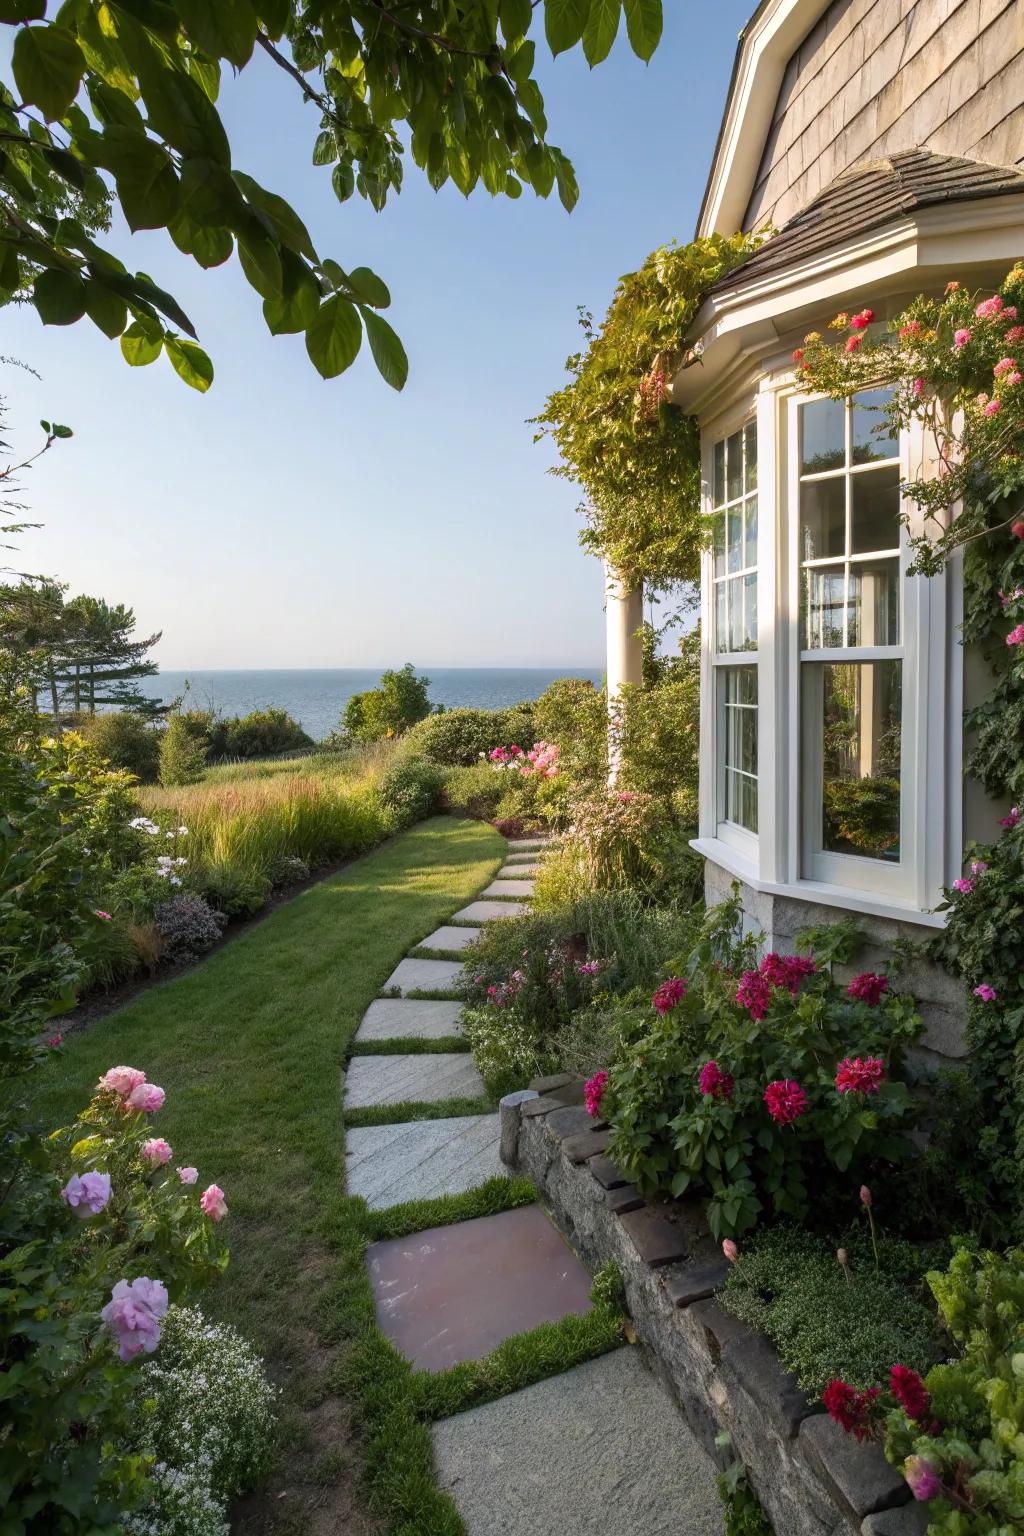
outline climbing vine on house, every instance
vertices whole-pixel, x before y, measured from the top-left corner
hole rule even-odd
[[[802,384],[838,399],[868,386],[892,388],[892,402],[880,414],[880,431],[921,422],[934,449],[927,474],[904,485],[904,495],[924,516],[908,535],[913,556],[909,574],[935,575],[956,550],[964,550],[964,643],[975,646],[991,668],[992,689],[964,718],[971,738],[965,768],[994,797],[1012,802],[992,843],[967,849],[968,868],[946,893],[947,927],[935,945],[939,958],[965,981],[972,998],[966,1038],[973,1055],[957,1088],[961,1108],[947,1120],[967,1128],[961,1156],[952,1151],[947,1171],[974,1220],[993,1230],[1024,1225],[1024,1192],[1019,1169],[1024,1147],[1024,519],[1024,264],[1016,264],[996,292],[974,292],[951,280],[941,298],[919,297],[883,326],[870,308],[834,318],[831,338],[812,332],[793,354]]]
[[[761,236],[738,234],[727,238],[718,235],[655,249],[638,270],[621,278],[602,326],[598,328],[586,309],[579,312],[586,345],[567,360],[568,382],[550,396],[536,420],[538,439],[551,437],[562,459],[553,472],[582,487],[586,525],[580,541],[590,553],[603,557],[629,581],[658,589],[697,580],[703,532],[701,522],[699,444],[696,422],[672,404],[668,389],[687,332],[710,285],[753,252]]]

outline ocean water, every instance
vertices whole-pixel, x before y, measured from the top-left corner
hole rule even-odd
[[[257,708],[278,707],[287,710],[316,741],[336,728],[348,699],[355,693],[377,687],[382,671],[375,669],[275,669],[271,670],[161,670],[158,676],[141,681],[141,690],[150,697],[166,704],[183,694],[188,683],[188,700],[193,708],[211,708],[224,715],[244,715]],[[520,701],[536,699],[557,678],[569,676],[591,680],[597,686],[601,686],[603,671],[572,668],[417,668],[431,678],[429,694],[432,703],[452,707],[503,708]]]

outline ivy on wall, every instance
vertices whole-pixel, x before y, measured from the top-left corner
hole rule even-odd
[[[699,443],[696,422],[672,404],[668,390],[687,331],[711,285],[755,250],[762,236],[738,234],[727,238],[719,235],[655,249],[638,270],[621,278],[602,326],[597,329],[589,312],[579,311],[586,346],[567,360],[568,382],[550,396],[536,419],[538,440],[548,436],[556,445],[562,462],[553,472],[582,487],[586,525],[580,540],[586,550],[603,558],[631,584],[664,590],[680,582],[696,582],[704,536],[701,517]]]

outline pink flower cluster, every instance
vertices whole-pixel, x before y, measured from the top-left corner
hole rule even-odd
[[[781,1125],[787,1125],[802,1117],[806,1113],[808,1105],[806,1093],[796,1081],[791,1079],[782,1079],[769,1083],[762,1096],[772,1120]]]
[[[165,1094],[163,1089],[146,1081],[145,1072],[123,1065],[111,1069],[99,1079],[98,1089],[118,1095],[122,1102],[121,1106],[127,1114],[133,1111],[150,1113],[158,1111],[164,1104]]]
[[[855,976],[848,986],[847,993],[851,998],[863,1002],[872,1007],[878,1006],[883,996],[888,990],[888,978],[884,975],[868,972]]]
[[[699,1078],[699,1086],[701,1093],[726,1102],[732,1099],[734,1088],[734,1080],[731,1074],[723,1072],[716,1061],[710,1060],[702,1068]]]
[[[525,981],[525,975],[521,970],[515,970],[509,980],[499,985],[488,985],[487,994],[488,1003],[499,1008],[504,1008],[515,1002]]]
[[[850,329],[856,331],[865,331],[875,318],[874,311],[869,308],[866,308],[858,313],[853,315],[849,321]]]
[[[885,1076],[884,1062],[880,1057],[846,1058],[838,1065],[835,1081],[836,1089],[842,1093],[874,1094],[879,1091]]]
[[[971,894],[975,890],[977,882],[974,878],[962,877],[953,881],[952,888],[962,895]]]
[[[588,1115],[595,1118],[599,1115],[602,1101],[608,1084],[608,1072],[603,1070],[598,1072],[584,1084],[584,1102]]]
[[[140,1277],[129,1283],[122,1278],[113,1288],[110,1302],[102,1309],[100,1316],[110,1329],[116,1340],[120,1359],[126,1363],[141,1353],[152,1354],[156,1349],[160,1339],[162,1323],[168,1309],[168,1293],[161,1281]]]
[[[1015,828],[1021,822],[1021,813],[1018,807],[1013,806],[1006,817],[1000,819],[1000,825],[1008,830]]]
[[[95,1171],[89,1171],[82,1175],[73,1174],[61,1192],[62,1197],[80,1220],[85,1220],[100,1213],[107,1205],[111,1196],[111,1179],[109,1174]]]
[[[496,747],[488,755],[488,759],[496,769],[513,768],[526,778],[534,774],[549,778],[557,776],[559,772],[560,749],[558,744],[538,740],[528,752],[517,745]]]
[[[878,1387],[859,1391],[840,1379],[833,1379],[822,1394],[822,1401],[830,1416],[848,1433],[852,1433],[858,1441],[865,1441],[871,1433],[871,1410],[880,1393]]]
[[[687,991],[687,982],[683,979],[673,977],[661,984],[653,994],[652,1003],[659,1015],[663,1016],[678,1006],[685,996]]]
[[[609,967],[612,962],[608,959],[597,959],[581,962],[576,965],[576,970],[579,975],[587,977],[596,977]]]
[[[747,1009],[753,1019],[759,1021],[765,1017],[771,1002],[772,988],[782,988],[794,996],[798,995],[803,980],[818,970],[812,957],[796,955],[785,956],[772,952],[765,956],[757,970],[744,972],[740,978],[735,996],[738,1003]]]
[[[982,983],[973,989],[973,995],[978,997],[981,1001],[986,1002],[996,1001],[998,998],[997,990],[987,983]]]
[[[1024,622],[1012,628],[1006,637],[1006,645],[1013,647],[1020,645],[1024,645]]]

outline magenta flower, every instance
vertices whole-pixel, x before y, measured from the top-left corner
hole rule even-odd
[[[918,1372],[907,1366],[897,1364],[892,1367],[890,1373],[890,1389],[909,1417],[920,1422],[928,1412],[930,1400],[928,1391],[924,1381]]]
[[[111,1179],[108,1174],[90,1171],[83,1175],[73,1174],[61,1192],[63,1198],[79,1219],[84,1220],[101,1212],[109,1201],[111,1194]]]
[[[1013,647],[1024,644],[1024,623],[1018,625],[1010,631],[1006,637],[1006,642],[1007,646]]]
[[[919,399],[924,394],[924,380],[921,376],[914,379],[912,387],[914,396]]]
[[[652,1003],[657,1012],[662,1016],[677,1007],[686,995],[687,989],[687,982],[683,979],[674,977],[667,980],[658,987],[652,997]]]
[[[763,1098],[772,1119],[781,1125],[787,1125],[802,1117],[807,1112],[807,1098],[805,1092],[794,1079],[772,1081],[766,1088]]]
[[[722,1071],[716,1061],[710,1060],[703,1067],[699,1076],[699,1087],[701,1093],[726,1102],[732,1099],[734,1087],[734,1080],[731,1074]]]
[[[866,1185],[861,1185],[859,1193],[859,1197],[861,1202],[866,1208],[870,1209],[873,1204],[873,1198],[870,1188]]]
[[[987,417],[992,417],[1000,411],[1001,405],[999,399],[991,399],[983,408],[983,414]]]
[[[1020,383],[1022,375],[1019,371],[1015,370],[1005,375],[1004,382],[1007,387],[1013,387]]]
[[[162,1088],[147,1082],[142,1082],[132,1089],[128,1095],[127,1102],[133,1109],[147,1113],[156,1112],[162,1107],[165,1101],[165,1093]]]
[[[981,302],[976,306],[975,313],[978,318],[991,318],[998,314],[1003,309],[1003,301],[999,295],[995,295],[989,299]]]
[[[842,1093],[874,1094],[879,1091],[885,1075],[883,1059],[871,1056],[864,1058],[846,1058],[839,1063],[835,1080],[836,1089]]]
[[[771,951],[763,960],[759,968],[760,975],[772,986],[785,988],[794,996],[798,994],[802,980],[807,976],[816,973],[816,964],[812,957],[793,955],[783,956]]]
[[[742,1007],[746,1008],[753,1020],[762,1021],[767,1014],[771,1001],[771,984],[760,971],[747,971],[741,975],[735,995],[736,1002]]]
[[[1011,830],[1017,826],[1021,819],[1021,812],[1017,806],[1011,808],[1009,814],[1005,817],[1000,819],[1000,825],[1006,829]]]
[[[104,921],[112,921],[111,913],[99,909],[96,909],[93,914],[98,918]]]
[[[903,1467],[903,1475],[916,1501],[926,1502],[938,1496],[941,1491],[942,1485],[938,1474],[933,1466],[925,1457],[911,1454],[905,1461]]]
[[[973,995],[978,997],[982,1002],[989,1002],[997,1000],[998,996],[997,990],[987,983],[983,983],[973,989]]]
[[[971,331],[967,328],[962,328],[955,331],[954,336],[954,345],[957,350],[962,349],[971,339]]]
[[[972,875],[979,876],[987,871],[989,867],[988,863],[983,860],[976,860],[971,862],[971,871]]]
[[[126,1362],[136,1357],[140,1353],[153,1354],[159,1342],[162,1322],[168,1308],[168,1296],[165,1286],[159,1281],[144,1277],[140,1277],[130,1283],[122,1279],[113,1287],[111,1301],[102,1309],[100,1316],[114,1334],[120,1359]]]
[[[126,1098],[132,1093],[134,1089],[145,1082],[145,1073],[137,1069],[122,1065],[109,1070],[99,1079],[98,1088],[114,1092]]]
[[[961,877],[953,881],[953,889],[962,894],[970,894],[975,890],[976,882],[974,879]]]
[[[863,1002],[872,1007],[878,1006],[883,996],[888,990],[888,978],[884,975],[869,972],[855,976],[848,986],[847,992],[850,997]]]
[[[584,1084],[584,1101],[588,1115],[592,1118],[597,1118],[600,1112],[601,1105],[608,1083],[608,1072],[603,1070],[598,1072]]]
[[[198,1171],[195,1167],[189,1166],[179,1166],[176,1171],[182,1184],[189,1186],[196,1184],[198,1175]]]
[[[200,1195],[200,1205],[204,1213],[215,1223],[223,1219],[228,1213],[223,1191],[216,1184],[212,1184]]]
[[[996,377],[1009,372],[1016,368],[1016,362],[1013,358],[1005,357],[995,364],[993,371]]]
[[[851,317],[849,324],[852,330],[857,331],[865,330],[874,321],[874,312],[869,307]]]
[[[169,1162],[172,1155],[172,1148],[164,1138],[152,1138],[144,1143],[141,1149],[141,1155],[143,1160],[155,1167],[165,1165]]]

